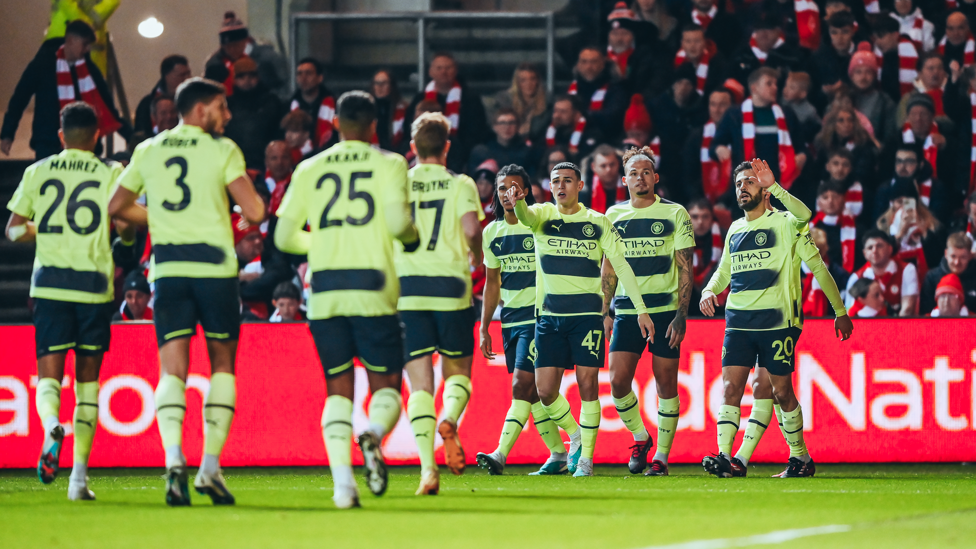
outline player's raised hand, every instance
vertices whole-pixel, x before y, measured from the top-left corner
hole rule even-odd
[[[646,340],[652,343],[654,342],[655,332],[653,322],[647,313],[643,313],[638,316],[638,321],[642,335]]]
[[[507,197],[513,206],[520,200],[524,199],[527,194],[525,190],[521,189],[519,185],[512,185],[506,192]]]
[[[766,161],[757,158],[750,161],[760,187],[764,188],[768,188],[776,183],[774,174]]]
[[[712,291],[704,290],[700,302],[700,311],[706,316],[710,317],[714,316],[717,303],[715,294]]]
[[[848,340],[852,335],[854,328],[853,323],[848,314],[835,319],[834,324],[836,335],[843,341]]]
[[[480,346],[484,357],[487,359],[492,359],[496,356],[492,349],[492,340],[488,329],[484,328],[480,332],[480,336],[481,342]]]

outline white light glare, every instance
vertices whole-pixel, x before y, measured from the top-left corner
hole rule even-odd
[[[164,29],[163,24],[154,17],[150,17],[138,24],[138,31],[141,36],[148,38],[155,38],[161,35]]]

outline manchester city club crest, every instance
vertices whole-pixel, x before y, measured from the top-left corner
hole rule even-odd
[[[585,237],[593,237],[595,234],[595,230],[592,224],[588,224],[583,227],[582,231]]]
[[[523,241],[522,245],[525,250],[532,250],[534,247],[534,239],[531,237],[526,237]]]
[[[664,230],[664,224],[660,222],[654,222],[651,227],[651,232],[656,235],[657,235],[661,234]]]
[[[761,246],[765,245],[767,241],[767,237],[765,233],[763,232],[758,232],[755,237],[755,242],[757,246]]]

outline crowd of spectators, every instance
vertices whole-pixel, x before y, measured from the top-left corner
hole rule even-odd
[[[506,164],[520,164],[530,172],[535,200],[550,200],[548,173],[557,162],[574,161],[584,170],[583,204],[600,212],[629,197],[621,179],[623,151],[647,145],[655,152],[661,197],[687,206],[695,234],[695,288],[700,291],[719,262],[725,229],[740,215],[730,182],[731,166],[754,157],[768,159],[779,182],[813,209],[809,230],[854,315],[862,317],[894,315],[954,317],[976,312],[976,244],[976,44],[968,23],[976,14],[976,0],[755,0],[692,0],[688,2],[637,0],[631,4],[599,2],[600,15],[573,50],[573,81],[548,94],[540,68],[525,62],[514,67],[510,87],[482,96],[466,84],[463,68],[449,51],[430,56],[425,90],[405,97],[391,71],[379,69],[363,87],[375,97],[379,115],[374,145],[400,153],[413,163],[409,135],[410,122],[422,112],[441,111],[452,123],[447,168],[471,175],[477,182],[487,222],[491,222],[495,174]],[[239,144],[256,187],[274,213],[298,163],[337,142],[332,122],[337,97],[329,87],[328,67],[313,57],[298,60],[294,75],[294,94],[288,98],[279,56],[265,46],[257,47],[243,24],[229,11],[219,34],[221,47],[205,64],[204,75],[224,84],[232,117],[224,134]],[[235,215],[234,235],[239,264],[244,318],[288,322],[302,319],[304,258],[282,253],[273,246],[274,219],[254,227]],[[30,95],[37,99],[32,145],[39,157],[57,152],[55,116],[64,60],[70,68],[77,96],[87,97],[77,84],[92,37],[79,25],[68,24],[65,38],[46,42],[21,79],[4,120],[0,145],[5,153]],[[186,56],[170,55],[160,63],[160,80],[138,104],[133,128],[122,127],[132,146],[179,123],[172,97],[177,86],[193,74]],[[143,234],[142,258],[120,259],[120,320],[151,318],[151,291],[142,274],[152,241]],[[828,303],[812,274],[804,277],[803,308],[807,316],[831,315]],[[108,100],[106,126],[124,125]],[[86,66],[100,93],[104,82],[97,67]],[[473,272],[477,294],[485,273]]]

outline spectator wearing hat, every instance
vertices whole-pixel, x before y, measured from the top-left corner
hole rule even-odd
[[[607,18],[609,29],[606,55],[611,71],[619,74],[623,79],[626,95],[638,92],[655,94],[666,88],[668,84],[668,68],[661,58],[661,54],[665,49],[661,43],[655,39],[650,24],[637,22],[634,12],[623,2],[618,2]],[[649,33],[650,38],[639,42],[636,37],[642,30]]]
[[[121,289],[124,299],[118,312],[113,315],[112,321],[146,321],[153,320],[153,309],[151,305],[152,292],[146,277],[138,270],[134,270],[127,275]]]
[[[845,206],[845,190],[840,184],[832,180],[828,180],[821,183],[817,190],[817,212],[809,223],[811,229],[817,228],[823,231],[828,250],[828,255],[831,264],[838,266],[848,273],[853,272],[857,258],[856,254],[857,230],[854,217],[847,212]]]
[[[264,171],[264,152],[269,142],[281,136],[280,122],[284,113],[284,109],[279,99],[264,86],[260,79],[255,61],[249,57],[243,57],[234,62],[234,94],[227,99],[229,109],[232,115],[225,128],[224,135],[234,141],[241,148],[248,168]]]
[[[543,84],[543,74],[539,67],[529,62],[522,62],[515,69],[510,87],[497,93],[494,97],[496,109],[510,108],[515,112],[520,122],[517,134],[524,139],[529,139],[533,136],[543,135],[551,117],[550,99]]]
[[[295,273],[281,253],[275,253],[270,250],[265,250],[264,239],[259,226],[249,224],[245,219],[235,212],[231,217],[237,258],[239,266],[240,296],[247,316],[260,319],[268,319],[271,310],[270,306],[274,289],[281,282],[289,280],[294,277]]]
[[[914,147],[921,152],[919,167],[936,179],[942,180],[942,173],[950,177],[955,173],[956,165],[955,150],[956,142],[949,119],[936,117],[936,110],[930,95],[921,93],[914,93],[905,97],[902,103],[905,107],[906,115],[901,130],[884,146],[885,152],[881,160],[882,177],[888,177],[892,173],[893,161],[892,154],[904,144]],[[922,190],[923,200],[928,207],[929,194]],[[943,210],[937,209],[941,214]]]
[[[491,138],[491,131],[488,125],[485,110],[479,95],[472,90],[459,78],[457,63],[451,54],[444,52],[435,53],[431,60],[428,72],[430,79],[424,91],[416,94],[407,109],[406,128],[411,124],[418,104],[424,101],[436,102],[451,124],[449,136],[451,143],[447,159],[447,168],[456,172],[464,172],[472,148],[476,145],[484,142]]]
[[[220,47],[208,60],[205,65],[204,77],[224,84],[226,94],[229,98],[234,92],[235,83],[234,70],[234,63],[245,56],[249,37],[248,29],[232,10],[224,13],[224,19],[219,33]],[[257,71],[255,63],[255,73]]]
[[[925,18],[921,8],[916,7],[914,0],[894,0],[894,10],[890,15],[900,23],[900,33],[907,36],[913,41],[920,52],[930,52],[935,48],[934,29],[934,24]]]
[[[911,91],[914,87],[914,83],[917,76],[917,61],[920,53],[915,44],[909,37],[901,34],[900,23],[887,12],[883,12],[872,21],[872,36],[874,44],[873,52],[878,63],[880,89],[895,102],[900,101],[902,95]]]
[[[660,136],[656,135],[655,128],[643,96],[635,93],[631,98],[630,105],[625,113],[624,120],[624,128],[625,136],[620,149],[626,150],[632,147],[641,148],[647,145],[653,150],[655,163],[660,162],[660,153],[661,143]]]
[[[816,317],[833,316],[832,310],[825,293],[811,271],[807,267],[805,263],[801,266],[803,278],[801,289],[802,310],[804,315],[810,317]],[[846,288],[847,281],[850,276],[850,272],[831,260],[830,248],[827,235],[823,229],[814,227],[809,230],[811,238],[818,248],[821,257],[827,267],[828,271],[839,288]]]
[[[492,159],[496,162],[496,173],[498,165],[516,164],[522,166],[531,166],[531,149],[519,135],[520,121],[515,111],[509,108],[502,108],[495,111],[492,121],[492,128],[494,132],[494,138],[473,148],[470,155],[467,173],[473,174],[480,165],[487,160]],[[494,194],[494,180],[491,185]]]
[[[72,102],[83,101],[94,107],[98,115],[100,136],[110,136],[117,131],[127,140],[131,135],[131,127],[124,123],[114,106],[111,93],[100,70],[90,58],[89,53],[96,36],[92,27],[79,19],[67,24],[64,37],[46,40],[22,74],[9,101],[0,132],[0,152],[9,155],[22,116],[33,96],[34,108],[30,145],[39,160],[58,153],[63,149],[59,136],[61,108]]]
[[[621,133],[621,122],[627,106],[627,93],[622,77],[613,63],[609,63],[604,51],[594,46],[586,46],[579,52],[577,62],[573,70],[574,78],[566,92],[577,97],[580,110],[588,124],[594,125],[605,136],[615,136]]]
[[[313,142],[316,150],[323,150],[339,140],[332,125],[335,114],[335,99],[332,93],[324,84],[324,67],[321,62],[311,57],[307,57],[300,60],[296,68],[296,90],[290,102],[289,110],[293,112],[297,110],[303,111],[309,115],[314,122],[313,135]]]
[[[887,306],[901,316],[914,316],[918,305],[919,289],[919,280],[916,268],[913,264],[904,262],[894,257],[894,240],[885,232],[878,229],[873,229],[864,234],[863,254],[867,263],[848,278],[846,306],[850,309],[856,300],[851,291],[855,283],[863,277],[879,282]]]
[[[284,133],[284,139],[289,147],[293,165],[297,166],[302,160],[311,156],[315,153],[315,147],[312,140],[313,120],[305,111],[299,109],[290,112],[283,117],[280,124],[280,128]]]
[[[962,285],[958,276],[951,273],[944,276],[939,282],[935,290],[935,297],[937,305],[931,312],[925,315],[933,318],[952,318],[969,317],[970,313],[968,308],[965,303],[965,296]]]
[[[682,203],[686,203],[690,197],[686,183],[681,156],[683,147],[694,128],[704,123],[708,115],[708,107],[704,97],[696,92],[696,76],[692,66],[686,62],[676,72],[674,80],[669,90],[656,97],[650,105],[655,132],[660,139],[660,159],[656,167],[668,199]]]
[[[708,152],[718,124],[735,101],[733,92],[724,87],[720,87],[709,94],[707,106],[708,119],[704,125],[696,128],[691,132],[684,146],[682,158],[685,165],[684,174],[687,182],[689,195],[695,197],[704,197],[713,205],[727,190],[732,177],[731,161],[719,162],[712,158]]]
[[[377,113],[376,142],[381,148],[396,152],[403,151],[409,140],[404,138],[408,129],[404,127],[408,103],[402,96],[395,78],[392,72],[386,69],[380,69],[374,73],[371,84],[371,92],[374,98]]]
[[[796,47],[786,42],[783,37],[780,22],[775,16],[762,12],[753,22],[753,32],[747,43],[741,47],[733,56],[731,62],[732,74],[744,87],[749,88],[749,76],[756,70],[760,68],[769,68],[779,70],[782,77],[792,70],[803,70],[805,63],[804,54]]]
[[[957,232],[950,235],[947,240],[944,256],[936,267],[930,270],[925,276],[922,287],[920,310],[923,314],[931,311],[934,307],[939,306],[937,302],[938,295],[937,286],[941,286],[946,276],[953,276],[959,285],[961,298],[968,309],[976,311],[976,264],[973,260],[972,239],[963,232]]]
[[[589,208],[600,213],[604,213],[613,205],[629,200],[629,194],[621,176],[622,168],[620,155],[615,148],[606,143],[595,148],[593,153],[581,163],[584,185],[580,195],[580,202]]]
[[[882,92],[878,78],[879,68],[878,60],[869,43],[862,42],[853,56],[848,67],[848,73],[851,83],[851,101],[856,110],[868,119],[874,131],[874,135],[877,140],[883,143],[888,142],[894,138],[898,130],[896,119],[897,104],[887,93]]]
[[[285,281],[277,285],[274,290],[272,299],[272,303],[275,308],[273,313],[269,316],[269,322],[278,323],[301,322],[306,320],[306,313],[302,304],[301,293],[298,287],[290,281]]]
[[[822,43],[813,57],[813,66],[817,67],[818,79],[824,93],[831,96],[839,90],[842,84],[850,84],[848,70],[853,55],[857,49],[853,40],[855,29],[855,20],[853,14],[849,11],[841,11],[832,15],[827,21],[830,40]]]
[[[156,135],[154,129],[157,125],[153,122],[151,112],[152,104],[156,98],[164,96],[171,98],[175,98],[177,86],[192,76],[187,57],[180,55],[171,55],[164,58],[160,65],[160,79],[152,91],[140,100],[135,112],[134,131],[142,132],[146,135]]]
[[[578,105],[579,101],[576,95],[557,95],[553,101],[552,120],[544,135],[536,140],[543,143],[547,149],[558,146],[564,147],[570,156],[570,162],[585,157],[604,139],[604,135],[597,125],[583,115]]]
[[[741,21],[735,14],[728,13],[723,9],[719,9],[717,0],[692,0],[692,9],[690,17],[692,23],[702,28],[705,34],[705,38],[713,44],[716,51],[727,52],[732,52],[741,45],[743,38],[743,29]]]
[[[848,291],[849,299],[852,303],[848,310],[849,315],[853,317],[862,318],[887,317],[889,305],[885,298],[885,293],[882,285],[876,280],[868,278],[861,278],[851,285]]]

